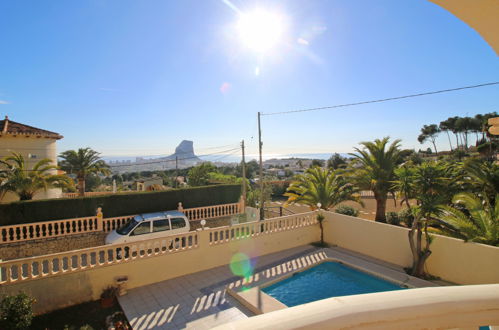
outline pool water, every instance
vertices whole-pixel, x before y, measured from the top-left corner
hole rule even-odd
[[[388,291],[405,289],[405,288],[387,281],[349,267],[337,262],[324,262],[320,264],[302,272],[296,273],[292,276],[262,289],[267,294],[273,297],[289,307],[327,298],[341,296]]]

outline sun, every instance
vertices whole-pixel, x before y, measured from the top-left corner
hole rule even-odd
[[[241,14],[237,23],[237,29],[239,38],[244,47],[258,53],[265,53],[272,49],[281,41],[285,28],[284,20],[281,15],[262,9],[255,9],[253,11]]]

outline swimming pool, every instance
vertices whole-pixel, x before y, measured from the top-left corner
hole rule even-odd
[[[262,291],[278,300],[289,307],[332,297],[405,289],[404,287],[368,274],[347,266],[341,263],[332,261],[322,263],[307,270],[293,274],[292,276],[261,289]]]

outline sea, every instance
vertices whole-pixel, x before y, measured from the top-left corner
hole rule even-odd
[[[310,159],[315,159],[326,160],[330,158],[334,153],[292,153],[288,154],[262,154],[262,160],[277,159],[295,158]],[[205,161],[216,162],[232,163],[236,163],[241,161],[241,154],[217,154],[215,155],[196,155],[201,159]],[[129,160],[132,162],[136,161],[138,157],[143,160],[155,160],[155,159],[168,156],[168,155],[139,156],[105,156],[101,157],[107,162],[112,161],[125,161]],[[258,160],[258,154],[249,154],[245,156],[246,161]],[[349,154],[343,153],[338,153],[344,157],[351,157]]]

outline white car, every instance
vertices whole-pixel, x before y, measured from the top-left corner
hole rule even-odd
[[[106,244],[112,244],[127,243],[145,240],[165,237],[190,232],[190,224],[188,219],[183,213],[176,211],[167,211],[165,212],[160,212],[137,215],[123,226],[116,230],[114,230],[107,235],[105,241]]]

